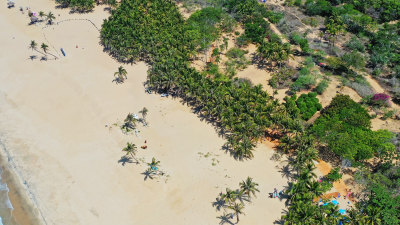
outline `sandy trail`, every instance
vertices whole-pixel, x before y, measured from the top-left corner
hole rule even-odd
[[[8,31],[0,33],[0,65],[2,69],[0,76],[0,130],[2,139],[8,147],[11,161],[15,164],[24,186],[29,188],[47,224],[66,225],[139,224],[143,225],[162,224],[216,224],[220,222],[217,216],[222,215],[211,205],[219,193],[227,187],[237,188],[240,181],[251,175],[260,185],[259,197],[245,207],[246,215],[241,217],[241,224],[270,224],[280,217],[285,203],[267,197],[274,187],[281,188],[288,184],[278,171],[279,163],[269,160],[274,151],[263,145],[258,146],[253,160],[238,162],[220,150],[224,140],[218,136],[213,127],[200,119],[178,100],[145,94],[143,85],[148,67],[143,63],[125,66],[128,72],[128,80],[122,85],[112,84],[113,74],[120,64],[109,57],[99,45],[98,32],[88,21],[68,21],[42,30],[40,26],[27,26],[28,18],[17,10],[0,7],[0,28]],[[124,166],[117,162],[123,154],[121,150],[127,141],[142,145],[145,139],[148,143],[148,150],[139,150],[138,157],[148,162],[154,157],[161,161],[161,167],[169,176],[168,180],[164,179],[144,181],[142,173],[146,168],[145,164],[137,165],[128,163]],[[67,10],[54,10],[54,3],[46,0],[29,1],[32,10],[53,11],[59,21],[66,19],[91,19],[99,28],[102,20],[109,15],[101,8],[97,8],[94,13],[80,15],[69,14]],[[139,126],[140,136],[125,135],[116,127],[108,128],[112,124],[123,120],[128,112],[136,113],[144,106],[149,109],[149,127]],[[34,40],[40,44],[46,41],[42,32],[54,49],[49,50],[54,54],[60,54],[54,51],[62,47],[68,55],[55,61],[30,60],[29,56],[35,53],[28,49],[29,41]],[[212,154],[209,158],[201,157],[198,152]],[[215,166],[211,165],[214,157],[218,161]]]

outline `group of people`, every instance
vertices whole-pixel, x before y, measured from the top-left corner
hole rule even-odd
[[[353,189],[346,189],[347,193],[344,197],[344,199],[350,199],[348,198],[352,196],[352,194],[351,190]],[[339,199],[341,196],[339,191],[338,196]]]
[[[282,190],[278,192],[277,188],[274,188],[274,189],[273,193],[269,193],[269,197],[272,198],[277,198],[281,197],[282,193],[283,195],[283,190]]]
[[[144,145],[141,146],[142,149],[147,149],[147,140],[145,140]]]

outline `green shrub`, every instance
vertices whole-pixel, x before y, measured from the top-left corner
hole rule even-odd
[[[317,27],[319,25],[318,20],[314,17],[307,17],[303,19],[302,18],[302,22],[307,25],[309,25],[313,27]]]
[[[279,69],[274,73],[272,74],[271,78],[268,82],[271,87],[276,88],[284,88],[289,87],[290,83],[292,83],[293,78],[296,73],[296,72],[293,68],[284,66]]]
[[[355,36],[351,38],[352,39],[348,41],[345,45],[345,46],[351,50],[355,51],[364,52],[365,52],[365,47],[363,43],[356,37]]]
[[[336,167],[338,168],[333,169],[326,175],[326,179],[331,182],[334,182],[340,180],[342,178],[342,174],[340,172],[340,168]]]
[[[308,40],[297,33],[293,33],[290,37],[290,39],[292,44],[300,45],[301,48],[304,53],[309,53],[310,51]]]
[[[296,119],[300,116],[300,110],[296,104],[297,96],[295,93],[294,95],[290,96],[292,97],[286,96],[284,99],[285,102],[282,104],[285,106],[286,110],[291,117],[291,118]]]
[[[270,22],[274,24],[279,23],[282,18],[284,17],[283,13],[277,12],[276,12],[269,10],[268,12],[267,10],[266,16]]]
[[[248,45],[250,42],[250,41],[246,35],[245,34],[241,34],[240,36],[236,38],[236,45],[240,47]]]
[[[289,88],[293,91],[306,90],[312,88],[310,87],[316,84],[316,78],[315,71],[312,71],[312,67],[314,66],[314,62],[313,62],[311,57],[307,57],[304,63],[305,67],[304,65],[298,74],[298,78],[296,80]]]
[[[321,191],[324,193],[329,191],[333,188],[333,184],[331,182],[324,180],[320,183],[321,185]]]
[[[319,84],[315,87],[314,91],[321,95],[326,90],[329,85],[329,80],[325,79],[322,80],[322,81],[318,83]]]
[[[313,16],[315,15],[328,16],[330,15],[332,10],[332,6],[331,3],[325,0],[307,0],[305,4],[306,11],[307,15]]]
[[[384,110],[384,115],[383,113],[382,119],[385,120],[391,118],[395,115],[397,111],[395,110]]]
[[[251,62],[247,59],[246,54],[249,52],[235,47],[230,49],[225,53],[228,59],[225,63],[226,69],[226,70],[229,76],[233,76],[236,74],[236,70],[242,70],[246,68],[250,63]]]
[[[300,112],[302,119],[307,120],[311,118],[316,112],[322,109],[322,105],[319,102],[318,98],[316,98],[317,94],[315,92],[311,92],[307,94],[303,94],[297,99],[296,103],[300,111]]]

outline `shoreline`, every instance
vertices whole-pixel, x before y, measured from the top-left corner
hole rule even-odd
[[[11,213],[12,215],[13,224],[20,225],[42,225],[47,223],[41,222],[37,206],[33,203],[31,198],[29,197],[28,193],[30,193],[26,186],[21,182],[23,178],[20,177],[15,170],[10,162],[13,162],[12,158],[8,160],[5,159],[10,158],[9,154],[5,148],[5,144],[0,140],[1,149],[0,154],[0,169],[2,170],[1,177],[3,183],[6,183],[9,190],[8,197],[12,205],[13,209]]]

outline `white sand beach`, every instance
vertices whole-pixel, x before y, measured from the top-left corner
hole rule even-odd
[[[219,193],[227,187],[234,189],[239,187],[239,182],[250,176],[258,183],[260,192],[255,200],[246,204],[240,223],[245,225],[270,224],[279,219],[284,208],[284,202],[266,197],[275,188],[282,189],[288,182],[279,171],[279,163],[270,160],[274,150],[262,144],[257,147],[254,159],[242,162],[235,160],[221,149],[224,141],[217,133],[212,125],[200,120],[180,99],[163,98],[158,95],[145,93],[143,83],[146,79],[148,67],[143,63],[123,65],[128,72],[128,79],[122,85],[112,82],[114,73],[121,64],[110,57],[99,43],[99,32],[89,21],[76,19],[89,19],[100,29],[102,21],[110,15],[101,7],[97,7],[94,12],[86,14],[69,14],[69,9],[55,9],[55,1],[45,0],[15,1],[17,7],[12,9],[6,8],[6,1],[2,0],[0,8],[0,113],[0,139],[7,147],[7,152],[2,151],[2,157],[9,157],[9,167],[15,171],[37,209],[44,224],[53,225],[127,225],[131,224],[144,225],[164,224],[179,225],[193,225],[220,224],[222,211],[218,211],[211,205]],[[138,165],[131,163],[122,164],[117,161],[125,154],[121,150],[128,140],[140,147],[147,140],[147,150],[138,149],[138,157],[149,163],[153,156],[162,162],[160,167],[169,177],[144,180],[145,162]],[[123,134],[120,129],[112,124],[121,122],[128,113],[136,113],[144,107],[149,109],[148,117],[149,127],[139,125],[140,135]],[[28,7],[35,11],[53,12],[56,16],[55,22],[73,19],[41,29],[45,24],[29,25],[29,17],[19,11],[19,6]],[[30,60],[31,55],[40,55],[28,48],[31,39],[40,44],[44,42],[50,46],[49,52],[57,56],[58,60],[41,61],[40,57]],[[66,57],[61,55],[60,48],[65,49]],[[211,155],[205,157],[198,153]]]

